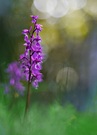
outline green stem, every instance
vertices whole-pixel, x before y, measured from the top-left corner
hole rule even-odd
[[[28,85],[27,94],[26,101],[25,114],[26,115],[28,111],[30,103],[30,88],[31,84],[28,80]]]

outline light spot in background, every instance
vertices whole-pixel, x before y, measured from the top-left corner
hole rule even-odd
[[[68,91],[73,89],[76,88],[76,87],[78,83],[79,77],[77,73],[73,68],[69,67],[66,67],[60,70],[59,71],[56,78],[56,82],[59,84],[63,91],[64,89],[64,91],[67,90]]]
[[[66,0],[59,0],[61,1],[55,0],[45,0],[47,1],[41,0],[34,0],[33,5],[38,11],[43,13],[47,13],[51,16],[57,18],[59,18],[65,15],[66,15],[69,10],[69,8],[68,1]],[[31,10],[33,10],[32,8]]]
[[[54,25],[48,24],[44,22],[45,23],[41,23],[43,24],[43,29],[46,29],[42,31],[41,35],[42,39],[44,39],[42,42],[43,45],[47,46],[47,50],[48,49],[47,51],[50,51],[51,49],[57,46],[59,39],[60,41],[59,37],[59,33],[56,28],[56,25]]]
[[[34,5],[32,3],[31,10],[34,15],[38,15],[40,19],[47,19],[51,16],[46,12],[41,12],[37,9],[36,9]]]
[[[56,6],[53,11],[52,9],[52,12],[49,12],[50,15],[56,18],[58,18],[62,17],[68,13],[69,9],[69,5],[67,0],[61,0],[59,1],[58,1]]]
[[[66,15],[65,17],[61,18],[59,23],[60,27],[66,31],[67,35],[74,38],[79,39],[79,41],[83,39],[85,39],[83,38],[87,35],[88,31],[88,27],[87,18],[85,16],[84,12],[83,12],[79,10],[80,11],[74,11],[70,14]]]
[[[50,15],[51,17],[58,18],[62,17],[74,10],[78,10],[82,8],[86,5],[87,1],[88,0],[59,0],[61,1],[57,0],[45,0],[47,1],[41,0],[34,0],[31,8],[32,12],[34,7],[35,8],[37,9],[37,12],[41,12],[41,14],[45,14],[45,13]]]
[[[48,0],[47,3],[47,12],[49,13],[53,11],[56,7],[58,3],[58,0]]]
[[[82,27],[80,26],[83,25],[85,22],[84,14],[81,12],[80,12],[76,11],[78,12],[73,12],[65,17],[65,24],[64,22],[65,27],[70,27],[73,28],[71,27],[76,28]]]
[[[71,10],[77,10],[82,8],[86,5],[87,1],[88,0],[69,0],[69,3]]]
[[[34,0],[34,5],[36,8],[37,9],[41,12],[48,12],[48,13],[52,11],[52,9],[53,11],[57,3],[57,0],[45,0],[47,1],[41,0]]]
[[[85,11],[94,16],[97,17],[97,0],[88,0],[87,3],[87,4],[84,9]]]
[[[56,25],[57,32],[59,28],[62,29],[63,32],[66,32],[67,36],[71,37],[69,38],[75,39],[77,43],[83,40],[86,36],[88,32],[87,17],[86,19],[85,13],[81,10],[77,10],[82,8],[86,5],[87,1],[88,0],[81,0],[83,1],[77,0],[59,0],[61,1],[55,0],[46,0],[44,3],[44,0],[34,0],[32,4],[31,10],[34,15],[38,15],[40,19],[45,19],[45,23],[43,24],[47,25],[50,24],[50,27]],[[50,42],[54,47],[57,42],[55,41],[58,41],[56,36],[55,35],[57,34],[52,34],[54,33],[52,29],[50,30],[48,28],[45,28],[45,25],[44,28],[47,29],[47,33],[50,31],[51,32],[50,40],[47,39],[49,39],[48,35],[47,36],[48,38],[43,38],[45,39],[45,43],[43,44],[48,44],[49,46]],[[52,46],[48,47],[49,48]],[[64,39],[64,36],[63,37]]]
[[[47,3],[47,2],[43,0],[34,0],[34,5],[36,8],[37,9],[41,12],[47,12],[47,5],[46,7]]]

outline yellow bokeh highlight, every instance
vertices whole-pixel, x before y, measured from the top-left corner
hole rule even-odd
[[[44,46],[45,48],[45,45],[48,49],[49,50],[53,48],[57,45],[58,45],[58,44],[60,40],[58,29],[56,29],[56,25],[51,25],[45,22],[44,21],[44,25],[42,22],[43,26],[43,29],[41,33],[41,36],[43,40],[42,43]]]
[[[64,28],[68,36],[71,36],[69,37],[74,38],[82,40],[87,34],[89,30],[89,28],[86,17],[85,18],[85,13],[83,13],[83,12],[79,10],[80,11],[71,12],[73,13],[69,14],[61,19],[60,22],[61,23],[63,24],[63,30]]]

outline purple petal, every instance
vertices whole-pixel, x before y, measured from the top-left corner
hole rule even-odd
[[[32,83],[33,87],[38,88],[38,81],[36,80],[35,79]]]
[[[29,41],[28,36],[29,35],[25,35],[24,37],[24,41],[28,42]]]
[[[21,54],[20,56],[20,60],[22,60],[24,58],[24,54]]]
[[[40,70],[42,69],[41,63],[37,63],[35,66],[35,69]]]
[[[37,59],[37,56],[38,58],[36,51],[31,57],[33,61]]]
[[[27,46],[27,43],[22,44],[25,46]]]
[[[29,30],[28,29],[24,29],[22,32],[23,35],[24,33],[24,35],[29,33]]]

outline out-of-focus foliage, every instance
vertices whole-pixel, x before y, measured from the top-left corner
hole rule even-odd
[[[61,106],[58,102],[54,102],[48,106],[49,105],[44,106],[38,102],[39,103],[33,103],[33,106],[31,106],[30,110],[27,117],[24,120],[24,110],[25,102],[22,97],[19,100],[15,99],[13,103],[13,100],[11,106],[10,104],[11,98],[8,97],[10,96],[4,96],[4,95],[1,90],[0,93],[1,96],[0,101],[0,106],[1,110],[0,113],[0,134],[3,135],[11,135],[9,134],[18,135],[27,135],[31,134],[40,135],[46,134],[44,135],[49,135],[53,133],[53,135],[65,135],[63,134],[70,135],[84,135],[89,134],[89,135],[93,134],[93,135],[97,134],[97,126],[96,128],[97,122],[97,106],[95,106],[95,109],[92,104],[92,108],[96,110],[93,113],[92,110],[81,113],[79,113],[75,110],[73,106],[69,104],[64,105],[66,106]]]

